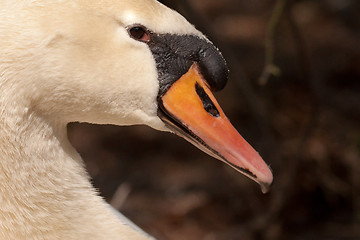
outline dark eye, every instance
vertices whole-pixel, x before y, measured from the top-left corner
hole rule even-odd
[[[128,31],[130,36],[134,39],[139,41],[146,42],[150,41],[150,35],[148,31],[148,30],[141,26],[133,26],[135,27],[131,27]]]

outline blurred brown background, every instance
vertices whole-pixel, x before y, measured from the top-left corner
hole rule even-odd
[[[303,239],[350,240],[360,239],[360,5],[360,0],[279,1],[265,0],[164,0],[163,3],[179,11],[207,35],[223,51],[231,70],[230,81],[226,88],[216,95],[225,112],[239,131],[260,153],[273,170],[275,179],[273,187],[269,194],[263,195],[256,184],[219,161],[213,159],[175,135],[155,131],[147,127],[129,127],[95,126],[84,124],[70,124],[69,135],[74,145],[86,161],[87,168],[102,196],[145,230],[160,240],[230,240],[234,239],[251,240]]]

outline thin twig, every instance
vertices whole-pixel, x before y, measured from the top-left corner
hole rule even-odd
[[[114,194],[110,202],[110,205],[114,208],[118,210],[120,210],[122,207],[127,198],[131,191],[131,190],[130,186],[126,183],[122,183],[117,189]]]
[[[277,76],[280,75],[280,70],[274,63],[274,39],[275,33],[280,21],[281,16],[282,17],[285,7],[287,3],[287,0],[277,0],[276,4],[273,11],[270,21],[267,27],[267,31],[265,41],[265,66],[263,71],[259,79],[259,83],[260,85],[264,85],[267,83],[270,76],[273,75]]]

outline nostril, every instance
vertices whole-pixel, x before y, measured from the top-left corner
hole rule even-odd
[[[218,110],[210,98],[202,87],[196,82],[195,86],[196,92],[203,104],[203,106],[206,112],[207,112],[214,117],[220,117],[220,114]]]

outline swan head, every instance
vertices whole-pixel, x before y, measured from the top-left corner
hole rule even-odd
[[[175,132],[209,154],[217,158],[261,184],[266,192],[272,181],[272,173],[256,151],[240,136],[227,119],[213,95],[211,91],[221,90],[226,84],[228,72],[225,61],[217,48],[202,34],[176,12],[153,0],[96,0],[84,1],[36,1],[24,7],[26,19],[20,18],[25,27],[21,28],[20,21],[18,31],[21,32],[18,43],[22,43],[21,39],[26,38],[26,45],[14,44],[14,51],[21,50],[13,58],[20,59],[18,64],[22,69],[22,85],[27,86],[25,96],[31,103],[31,108],[45,116],[65,123],[73,121],[121,125],[146,124],[156,129]]]

